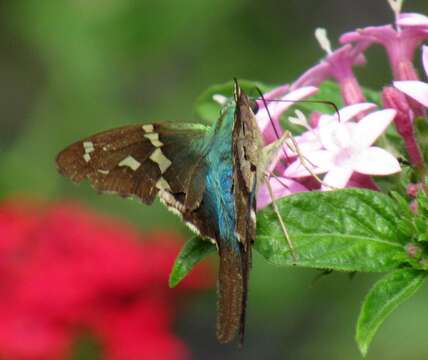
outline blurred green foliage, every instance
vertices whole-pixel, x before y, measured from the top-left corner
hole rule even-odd
[[[135,201],[97,195],[87,184],[76,186],[56,174],[54,159],[57,152],[73,141],[100,130],[138,121],[176,120],[197,121],[193,106],[198,96],[212,84],[225,82],[234,77],[279,84],[293,80],[321,57],[322,53],[313,37],[313,29],[318,26],[328,27],[334,46],[340,33],[359,27],[391,22],[394,18],[385,1],[315,0],[298,1],[202,0],[167,1],[105,0],[13,0],[0,2],[0,75],[2,79],[0,102],[0,195],[3,199],[16,193],[55,200],[69,198],[89,203],[92,207],[121,217],[145,229],[151,227],[174,228],[189,236],[180,222],[157,203],[149,209]],[[239,353],[235,347],[221,346],[215,342],[215,299],[214,292],[192,302],[177,324],[177,331],[188,343],[196,359],[313,359],[349,360],[361,358],[353,340],[355,322],[361,299],[374,279],[366,274],[350,280],[346,274],[334,273],[313,282],[318,272],[307,270],[275,268],[256,255],[251,276],[248,329],[245,349]],[[426,288],[407,303],[386,322],[373,344],[367,359],[426,359],[428,355],[425,332]],[[374,47],[368,53],[369,66],[357,70],[364,85],[377,89],[391,79],[383,50]],[[405,10],[428,14],[427,0],[407,1]],[[81,350],[77,358],[90,358]]]

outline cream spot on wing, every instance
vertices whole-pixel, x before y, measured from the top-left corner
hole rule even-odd
[[[104,175],[108,175],[109,174],[109,170],[98,169],[97,172],[98,172]]]
[[[200,231],[198,230],[196,226],[189,222],[185,222],[185,223],[189,228],[192,231],[198,235],[200,235]]]
[[[150,159],[158,165],[162,175],[166,170],[171,166],[172,162],[165,156],[160,148],[156,148],[156,150],[150,155]]]
[[[250,215],[251,219],[255,224],[256,220],[256,214],[254,210],[251,210]]]
[[[158,147],[162,147],[163,145],[164,144],[160,141],[159,140],[159,134],[157,133],[147,133],[149,134],[145,134],[144,137],[149,139],[151,142],[153,146]]]
[[[137,161],[134,157],[130,156],[127,156],[126,158],[121,161],[118,165],[119,166],[126,166],[130,168],[134,171],[136,171],[141,165],[141,163]]]
[[[84,153],[83,158],[86,161],[84,162],[89,162],[91,159],[90,153],[94,151],[94,144],[90,141],[87,141],[83,142]]]
[[[162,191],[167,190],[171,190],[171,189],[167,181],[162,177],[160,177],[155,186],[157,188]],[[159,196],[162,197],[162,195],[163,194],[159,193]],[[167,194],[171,196],[173,195],[169,194]]]
[[[186,209],[184,205],[176,200],[176,199],[169,191],[161,189],[158,194],[159,197],[161,202],[165,205],[172,211],[171,208],[173,208],[181,214],[186,211]]]
[[[94,144],[90,141],[85,141],[84,143],[83,141],[83,146],[86,153],[89,153],[94,151]]]
[[[147,132],[145,133],[150,133],[154,131],[154,126],[150,124],[146,125],[143,125],[142,127],[143,131]]]
[[[167,206],[167,209],[172,212],[172,213],[176,215],[181,219],[182,219],[182,213],[176,208],[171,206]]]

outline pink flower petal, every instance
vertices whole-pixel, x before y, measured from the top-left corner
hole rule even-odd
[[[309,153],[322,148],[322,145],[320,141],[319,134],[319,129],[312,129],[305,132],[298,136],[294,137],[295,142],[297,145],[297,149],[300,154],[304,154]],[[287,155],[291,157],[299,155],[294,150],[294,146],[293,142],[289,141],[290,147],[285,145],[285,150]]]
[[[313,95],[318,92],[318,88],[313,86],[305,86],[307,87],[302,87],[291,92],[282,97],[280,100],[284,100],[282,102],[278,102],[275,108],[275,116],[279,116],[284,112],[291,106],[300,100]]]
[[[317,64],[308,70],[299,77],[291,86],[291,91],[302,87],[303,86],[319,86],[320,84],[331,76],[330,71],[330,66],[327,62],[322,62]]]
[[[332,120],[337,122],[339,120],[343,123],[347,122],[351,120],[357,116],[363,114],[369,110],[374,109],[378,105],[371,103],[359,103],[347,106],[339,110],[339,118],[337,113],[329,115],[321,115],[319,119],[319,126],[323,126],[328,123],[332,121]]]
[[[420,26],[424,27],[428,27],[428,17],[424,15],[417,13],[401,13],[397,21],[397,25],[402,26],[416,26],[420,27]]]
[[[298,148],[297,150],[302,154],[308,153],[317,150],[321,149],[322,145],[320,141],[319,135],[319,131],[316,129],[312,129],[308,131],[307,131],[300,136],[296,137],[296,141]]]
[[[356,117],[357,116],[362,114],[369,110],[376,108],[377,105],[372,103],[357,103],[359,104],[355,104],[348,106],[347,106],[339,110],[340,120],[342,122],[346,122]],[[337,113],[336,116],[337,118]]]
[[[349,168],[334,167],[328,171],[323,180],[323,182],[330,186],[322,185],[320,189],[324,191],[329,190],[333,190],[339,188],[344,188],[348,182],[352,175],[353,170]]]
[[[390,42],[397,37],[397,33],[394,28],[390,25],[384,25],[380,26],[371,26],[351,32],[346,33],[342,35],[339,39],[341,43],[355,42],[363,40],[368,40],[371,42],[376,42],[384,44]]]
[[[287,177],[293,178],[300,177],[309,176],[312,174],[305,168],[309,168],[314,174],[320,174],[325,172],[329,170],[333,165],[334,154],[328,151],[324,150],[319,150],[308,154],[303,154],[305,161],[305,166],[301,163],[300,159],[297,159],[292,163],[288,166],[283,175]]]
[[[422,59],[423,65],[425,72],[425,73],[428,78],[428,46],[424,45],[422,47]]]
[[[282,96],[289,90],[289,86],[288,84],[284,84],[275,88],[264,94],[263,95],[263,96],[265,100],[269,100],[276,99]],[[257,99],[257,104],[259,108],[259,110],[263,109],[265,106],[265,104],[262,99]]]
[[[318,128],[320,129],[321,127],[328,126],[332,126],[333,122],[335,124],[339,123],[338,122],[337,116],[328,114],[323,114],[319,117],[318,122]]]
[[[402,170],[397,160],[388,152],[381,148],[377,147],[371,147],[362,151],[355,160],[352,166],[353,170],[363,174],[372,175],[388,175],[396,173]]]
[[[300,87],[312,85],[317,86],[325,80],[332,77],[338,78],[342,78],[345,73],[347,77],[352,72],[351,69],[353,65],[358,65],[365,64],[366,60],[362,53],[366,46],[355,46],[345,45],[329,54],[319,63],[315,65],[298,78],[291,86],[291,89],[296,89]]]
[[[407,95],[411,97],[426,107],[428,107],[428,84],[420,81],[395,81],[394,84],[395,87]]]
[[[356,31],[351,31],[342,34],[339,39],[339,42],[342,44],[350,42],[355,42],[359,41],[363,39],[363,36],[361,36],[360,32]]]
[[[348,125],[352,125],[349,123],[341,123],[333,122],[330,124],[324,125],[320,127],[320,136],[321,142],[325,149],[334,152],[338,151],[341,148],[351,145],[351,136],[350,129]]]
[[[353,147],[359,149],[363,149],[368,147],[374,143],[378,137],[382,134],[392,121],[396,115],[396,111],[393,109],[386,109],[378,111],[369,114],[359,121],[352,132],[352,140],[351,142]]]
[[[284,100],[286,101],[269,102],[268,107],[269,112],[272,118],[277,118],[285,111],[290,107],[294,105],[293,101],[297,101],[312,95],[318,91],[317,87],[310,86],[297,89],[287,94],[278,100]],[[256,116],[259,127],[262,132],[271,126],[270,120],[266,108],[259,110]]]
[[[269,117],[269,113],[275,126],[281,136],[283,132],[279,124],[279,118],[287,109],[295,104],[299,100],[303,99],[314,94],[318,91],[318,88],[311,86],[303,87],[293,91],[284,96],[280,99],[285,101],[271,102],[268,105],[268,109],[264,108],[260,110],[256,115],[257,122],[259,127],[265,138],[266,142],[270,143],[277,138],[270,119]]]
[[[273,177],[269,179],[275,201],[276,200],[294,193],[308,191],[308,189],[299,183],[291,179],[286,178],[282,177]],[[270,204],[272,201],[267,185],[263,184],[260,188],[257,194],[257,208],[258,210],[263,208]]]

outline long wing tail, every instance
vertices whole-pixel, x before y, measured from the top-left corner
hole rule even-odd
[[[240,336],[240,342],[242,346],[244,336],[248,283],[248,277],[251,258],[251,246],[245,251],[241,248],[239,252],[224,244],[219,244],[220,262],[218,280],[218,304],[217,327],[217,338],[219,342],[224,343],[232,341],[239,330]]]

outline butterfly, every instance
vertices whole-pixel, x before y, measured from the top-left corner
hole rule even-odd
[[[256,236],[256,196],[258,188],[264,182],[268,165],[284,142],[284,138],[278,139],[275,143],[265,146],[255,116],[256,108],[235,79],[233,97],[223,108],[219,119],[211,127],[199,124],[173,123],[136,124],[101,132],[72,144],[58,154],[56,161],[60,173],[78,183],[88,178],[93,187],[100,192],[115,193],[124,197],[137,197],[150,206],[157,195],[164,205],[181,218],[195,233],[215,243],[219,252],[217,338],[222,344],[232,341],[239,332],[241,345],[244,337],[249,274],[251,266],[251,246]]]

